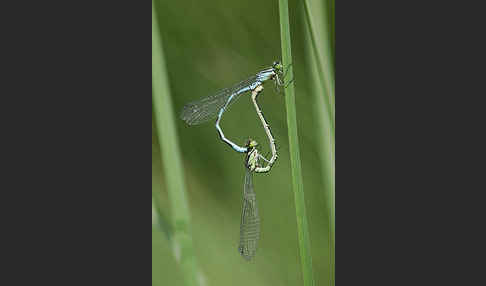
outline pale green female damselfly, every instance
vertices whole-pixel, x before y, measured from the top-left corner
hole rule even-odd
[[[246,147],[248,151],[245,157],[245,171],[244,186],[242,202],[241,220],[240,225],[240,240],[238,250],[242,257],[250,261],[254,256],[257,249],[257,245],[260,235],[260,220],[257,207],[256,196],[253,186],[253,172],[258,172],[262,168],[259,164],[259,159],[261,158],[256,147],[258,145],[256,141],[249,139],[245,147]]]

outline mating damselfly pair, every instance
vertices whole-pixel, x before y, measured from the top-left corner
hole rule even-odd
[[[196,125],[204,123],[217,117],[216,126],[220,139],[237,152],[246,154],[245,159],[245,167],[246,171],[245,176],[240,231],[240,241],[238,250],[245,259],[250,260],[255,255],[260,232],[259,226],[260,222],[256,201],[256,197],[253,187],[253,173],[268,173],[278,157],[274,138],[271,132],[269,125],[266,121],[256,99],[263,89],[263,83],[270,80],[273,80],[277,89],[284,86],[284,70],[283,66],[279,61],[275,61],[272,66],[261,71],[247,79],[238,83],[231,87],[222,89],[207,97],[196,101],[191,102],[185,105],[181,113],[181,117],[188,125]],[[272,156],[269,160],[259,153],[256,147],[258,143],[250,138],[244,146],[240,146],[226,138],[220,126],[220,122],[223,114],[240,96],[247,92],[251,92],[251,98],[258,116],[268,137]]]

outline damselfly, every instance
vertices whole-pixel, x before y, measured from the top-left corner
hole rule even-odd
[[[258,143],[250,138],[245,146],[248,151],[245,157],[245,168],[246,172],[245,174],[241,216],[240,231],[240,240],[238,250],[242,257],[250,261],[254,256],[257,249],[257,245],[260,235],[260,220],[256,200],[256,195],[253,186],[253,172],[262,172],[263,167],[260,166],[259,161],[261,158],[256,147]]]
[[[254,90],[268,80],[274,80],[277,88],[284,85],[283,81],[284,75],[283,66],[279,61],[275,61],[272,66],[259,72],[255,75],[229,88],[227,88],[217,91],[214,95],[186,104],[183,109],[180,116],[188,125],[196,125],[204,123],[216,117],[217,115],[216,128],[222,141],[226,143],[236,151],[242,153],[247,153],[247,147],[237,145],[237,144],[226,138],[219,124],[223,114],[243,93]]]

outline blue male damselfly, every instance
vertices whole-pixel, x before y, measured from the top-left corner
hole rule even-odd
[[[218,91],[215,94],[196,101],[191,102],[185,105],[180,116],[188,125],[199,125],[217,117],[216,124],[216,128],[221,139],[236,151],[242,153],[247,153],[247,147],[237,145],[237,144],[226,138],[219,124],[223,114],[243,93],[254,90],[268,80],[274,80],[276,88],[284,85],[283,80],[284,75],[283,66],[280,62],[276,61],[272,66],[261,71],[255,75],[245,80],[240,82],[229,88],[225,88]]]

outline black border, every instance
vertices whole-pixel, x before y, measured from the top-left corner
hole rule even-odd
[[[473,276],[480,267],[471,257],[482,258],[484,237],[480,232],[483,225],[483,200],[474,196],[484,192],[484,105],[481,101],[484,97],[484,19],[481,7],[471,7],[463,3],[445,3],[374,1],[336,4],[336,97],[338,116],[336,176],[336,280],[339,285],[392,285],[399,284],[420,285],[472,281],[477,285],[480,279]],[[16,28],[5,34],[9,76],[17,77],[19,81],[5,79],[3,84],[11,89],[2,96],[13,103],[3,105],[14,112],[5,117],[4,141],[9,144],[4,161],[9,171],[3,177],[5,194],[18,197],[3,202],[18,201],[8,215],[16,230],[4,230],[3,234],[13,234],[20,247],[15,247],[11,265],[21,257],[22,275],[16,275],[15,280],[25,276],[67,283],[140,285],[150,283],[151,244],[150,219],[151,155],[149,147],[151,135],[151,5],[147,2],[97,2],[50,4],[44,2],[17,9],[9,23]]]
[[[480,40],[485,24],[479,8],[463,2],[459,5],[424,1],[416,2],[367,1],[336,4],[336,108],[337,112],[336,209],[336,279],[337,285],[408,285],[469,284],[463,282],[484,280],[484,275],[473,277],[479,264],[470,258],[483,252],[483,236],[476,227],[483,224],[478,212],[483,209],[482,199],[472,197],[485,188],[482,174],[484,154],[484,104],[477,101],[485,95],[484,82],[479,75],[484,73],[484,41]]]
[[[8,76],[18,76],[18,82],[5,80],[5,85],[11,85],[11,91],[1,94],[13,102],[3,106],[13,110],[15,105],[19,107],[6,122],[17,134],[4,134],[6,141],[13,141],[15,146],[8,147],[12,163],[2,160],[15,175],[6,175],[4,181],[9,195],[18,196],[19,203],[8,212],[16,231],[3,230],[5,237],[14,234],[17,245],[11,261],[21,259],[21,275],[15,275],[13,280],[30,279],[63,285],[151,285],[151,133],[152,94],[151,89],[151,2],[63,2],[22,3],[23,7],[9,7],[4,10],[13,16],[9,22],[9,38],[4,38],[2,42],[13,50],[4,53],[12,68],[6,69]],[[3,202],[14,202],[12,198]]]

